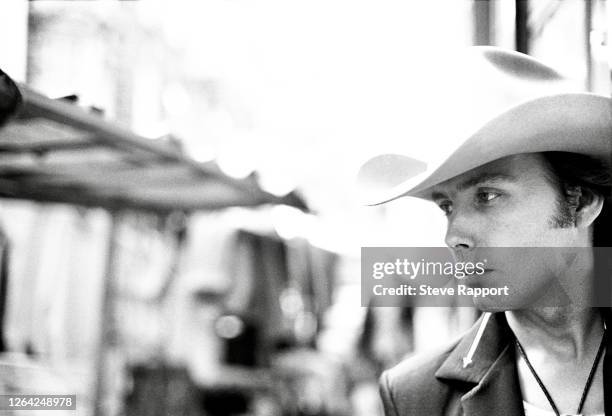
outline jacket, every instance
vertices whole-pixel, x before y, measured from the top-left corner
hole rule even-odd
[[[472,362],[464,368],[464,360],[476,336],[482,317],[478,321],[466,334],[449,346],[430,353],[409,358],[391,369],[384,372],[380,379],[380,392],[386,416],[455,416],[462,415],[485,416],[524,416],[521,391],[519,385],[513,342],[514,337],[506,321],[504,312],[492,314],[473,355]],[[604,357],[604,379],[605,415],[612,415],[612,336],[606,335],[606,351]],[[609,310],[604,310],[603,314],[607,327],[612,328]]]

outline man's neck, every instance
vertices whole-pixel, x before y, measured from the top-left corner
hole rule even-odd
[[[508,324],[519,341],[527,349],[545,349],[548,353],[561,360],[572,359],[581,359],[585,354],[589,354],[592,350],[594,345],[599,343],[603,332],[603,323],[601,315],[597,309],[593,308],[550,307],[510,311],[505,312]]]

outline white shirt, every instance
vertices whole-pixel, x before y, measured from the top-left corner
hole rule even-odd
[[[548,410],[542,409],[531,404],[530,404],[523,400],[523,404],[525,416],[555,416],[555,414],[552,410]],[[583,416],[579,415],[572,414],[562,413],[562,416]],[[603,413],[602,414],[588,415],[591,416],[605,416]]]

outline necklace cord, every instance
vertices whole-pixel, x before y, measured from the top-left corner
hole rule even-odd
[[[605,344],[606,332],[604,328],[604,331],[601,342],[585,385],[582,394],[576,414],[580,414],[589,391],[599,362],[603,353]],[[557,416],[561,415],[553,399],[530,362],[522,346],[515,336],[515,342],[521,355],[524,359],[529,369],[536,380],[542,391],[545,395],[550,405]]]
[[[592,367],[591,368],[587,381],[585,385],[579,405],[578,409],[576,413],[580,414],[589,391],[597,368],[602,355],[605,348],[605,343],[606,333],[605,328],[600,345]]]

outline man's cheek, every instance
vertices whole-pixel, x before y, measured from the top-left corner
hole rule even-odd
[[[487,237],[481,246],[484,247],[517,247],[524,246],[525,241],[530,241],[532,238],[533,229],[528,227],[524,228],[519,224],[501,223],[489,224],[487,230]]]
[[[490,227],[492,238],[497,242],[496,246],[509,247],[531,247],[540,246],[542,242],[548,239],[551,230],[546,221],[546,217],[540,217],[539,211],[533,211],[520,215],[513,215],[512,218],[505,218],[494,225]]]

